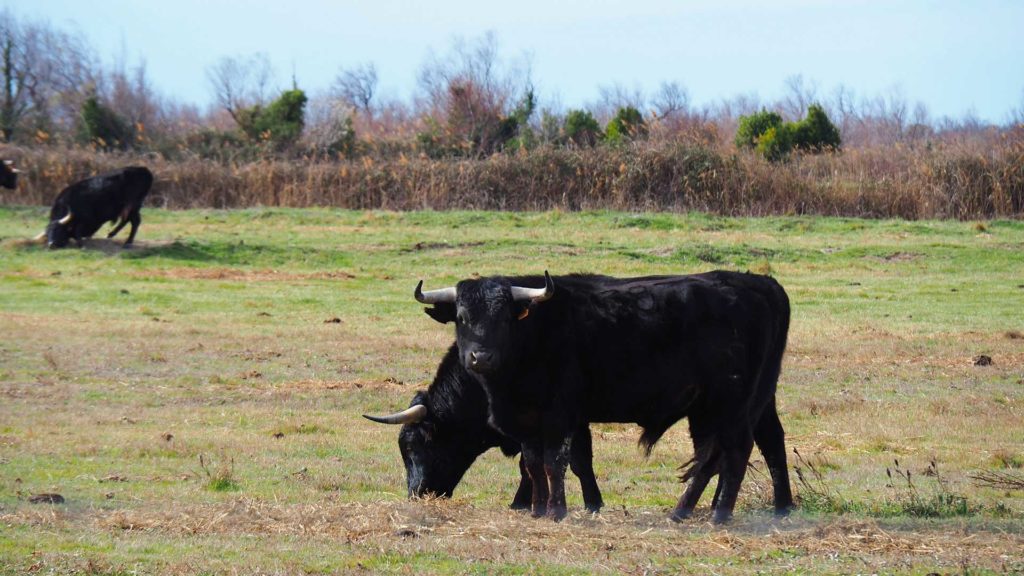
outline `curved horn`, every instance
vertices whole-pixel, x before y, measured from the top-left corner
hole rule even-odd
[[[4,160],[4,165],[8,166],[12,166],[13,165],[13,161],[11,160]]]
[[[456,287],[451,287],[423,292],[422,289],[423,281],[420,280],[414,292],[415,299],[419,302],[427,304],[444,303],[454,303],[456,298]]]
[[[59,220],[58,221],[59,224],[64,225],[70,223],[73,217],[73,215],[69,210],[68,214]]]
[[[37,242],[43,240],[47,237],[47,234],[45,230],[44,231],[33,237],[32,240],[33,241]]]
[[[511,287],[512,296],[515,301],[530,300],[537,302],[542,302],[551,298],[554,294],[554,283],[547,271],[545,271],[545,288],[528,288],[516,286]]]
[[[404,410],[387,416],[373,416],[364,414],[363,417],[374,422],[385,424],[406,424],[419,422],[427,415],[427,407],[418,403]]]

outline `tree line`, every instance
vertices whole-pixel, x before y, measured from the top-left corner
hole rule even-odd
[[[266,54],[226,56],[205,71],[215,105],[204,108],[157,93],[143,62],[131,66],[123,56],[106,66],[82,34],[19,17],[8,9],[0,13],[0,136],[6,142],[28,146],[78,145],[106,151],[125,150],[155,153],[169,160],[198,158],[237,163],[270,157],[484,158],[498,153],[521,154],[544,147],[573,148],[626,145],[633,142],[683,143],[753,149],[771,161],[785,160],[791,152],[812,153],[887,145],[929,146],[950,138],[990,138],[1024,122],[1024,103],[1000,126],[988,126],[969,113],[960,118],[933,118],[924,103],[911,104],[900,91],[864,98],[842,85],[827,92],[800,76],[786,77],[784,97],[769,102],[749,93],[698,106],[680,82],[664,82],[653,94],[615,84],[601,87],[595,101],[578,108],[566,108],[537,94],[526,63],[502,57],[494,34],[454,42],[445,54],[430,56],[419,69],[416,94],[407,101],[380,95],[378,71],[372,62],[340,67],[332,86],[311,94],[295,78],[283,88]]]

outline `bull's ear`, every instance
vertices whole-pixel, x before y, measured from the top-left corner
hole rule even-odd
[[[437,303],[432,307],[424,308],[424,312],[436,321],[443,324],[455,321],[456,317],[456,308],[454,304],[450,303]]]
[[[522,320],[528,317],[531,311],[533,303],[531,302],[526,302],[518,305],[516,309],[516,317],[518,320]]]

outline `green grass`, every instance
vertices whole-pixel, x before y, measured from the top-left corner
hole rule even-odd
[[[1024,331],[1024,222],[914,222],[821,218],[728,218],[698,214],[414,212],[406,213],[276,209],[171,211],[146,209],[136,248],[122,252],[102,240],[86,250],[48,251],[23,241],[43,228],[45,208],[2,207],[0,216],[0,573],[46,573],[383,573],[795,572],[800,573],[1001,571],[1024,569],[1019,541],[1024,532],[1024,494],[979,486],[969,475],[986,469],[1018,473],[1024,460],[1024,339],[1013,336]],[[407,502],[395,428],[371,424],[359,416],[402,408],[431,377],[453,334],[423,315],[410,293],[420,278],[432,289],[475,274],[599,272],[619,276],[699,272],[717,268],[770,272],[786,287],[793,304],[793,324],[778,397],[787,439],[820,473],[807,485],[792,481],[803,506],[788,521],[770,521],[770,486],[757,459],[744,485],[734,526],[711,529],[705,516],[677,526],[664,518],[680,494],[677,466],[690,457],[684,424],[671,429],[647,461],[640,454],[634,425],[594,425],[595,466],[608,508],[598,518],[585,515],[576,485],[569,493],[571,517],[558,525],[506,511],[517,481],[516,464],[489,452],[468,472],[452,502]],[[45,491],[63,494],[63,505],[30,505],[28,496]],[[911,475],[912,490],[885,474],[896,458]],[[925,473],[933,460],[942,471],[941,483]],[[973,366],[979,353],[993,357],[993,366]]]

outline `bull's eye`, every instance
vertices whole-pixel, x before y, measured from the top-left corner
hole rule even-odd
[[[468,322],[465,314],[461,312],[457,314],[457,323],[462,325],[466,325]]]

